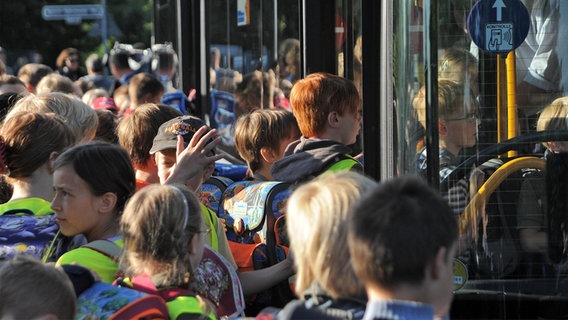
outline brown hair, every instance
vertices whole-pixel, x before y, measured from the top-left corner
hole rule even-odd
[[[150,275],[160,273],[165,274],[161,283],[154,283],[159,287],[189,285],[192,269],[188,247],[193,237],[197,235],[204,228],[200,204],[195,194],[185,186],[179,185],[163,185],[153,184],[138,191],[128,202],[120,223],[124,239],[124,250],[123,261],[127,267],[126,273],[131,276],[147,273]]]
[[[309,138],[322,134],[325,129],[328,115],[332,112],[336,112],[341,116],[345,114],[356,114],[360,103],[360,96],[353,82],[347,79],[327,73],[320,72],[311,74],[295,83],[290,94],[290,101],[294,115],[296,118],[302,135]]]
[[[58,319],[73,319],[75,315],[76,298],[73,285],[63,270],[52,265],[47,265],[29,256],[21,255],[7,262],[0,267],[0,314],[10,319],[36,319],[46,315],[51,315]]]
[[[300,132],[296,120],[291,112],[283,110],[265,109],[259,109],[241,117],[237,121],[235,131],[235,145],[239,154],[247,163],[253,173],[260,168],[261,160],[261,156],[260,152],[262,148],[268,148],[276,152],[279,148],[281,139],[289,138],[294,132]]]
[[[145,165],[150,157],[150,150],[152,146],[154,137],[157,135],[160,125],[169,120],[182,115],[179,111],[169,106],[160,104],[148,103],[139,106],[128,116],[121,120],[117,128],[117,134],[120,145],[126,149],[130,156],[133,163],[137,165]]]
[[[32,112],[20,112],[13,115],[7,119],[0,129],[0,134],[4,140],[6,145],[6,158],[8,167],[10,171],[9,180],[14,179],[30,177],[37,169],[48,161],[52,152],[60,152],[73,144],[75,139],[72,132],[62,120],[53,114],[38,113]]]
[[[71,56],[79,56],[79,52],[77,49],[73,48],[66,48],[61,51],[56,60],[56,66],[57,68],[61,68],[65,66],[65,60]]]
[[[161,82],[153,75],[149,73],[140,73],[132,77],[128,86],[128,92],[131,102],[131,106],[137,106],[144,103],[155,102],[159,102],[159,98],[164,92],[164,88]],[[155,99],[156,97],[158,101],[146,101],[149,99]]]

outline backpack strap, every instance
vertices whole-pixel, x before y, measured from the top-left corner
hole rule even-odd
[[[187,289],[175,288],[159,289],[155,286],[150,277],[144,275],[139,276],[131,277],[132,288],[136,290],[155,295],[159,296],[167,302],[169,302],[180,296],[189,296],[194,297],[197,295],[191,290]]]
[[[120,259],[122,253],[122,249],[118,245],[111,241],[107,240],[98,240],[91,242],[84,245],[82,247],[88,248],[92,250],[96,251],[108,257],[114,261],[118,263]]]

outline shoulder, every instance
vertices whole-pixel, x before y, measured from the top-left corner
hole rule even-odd
[[[50,206],[50,202],[40,198],[27,198],[23,199],[19,199],[0,204],[0,216],[11,211],[17,215],[19,211],[23,214],[32,214],[36,216],[43,216],[48,215],[54,213]]]

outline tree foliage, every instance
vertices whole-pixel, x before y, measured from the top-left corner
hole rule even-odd
[[[68,47],[75,47],[81,52],[83,60],[89,53],[96,52],[102,53],[101,37],[91,37],[87,35],[95,20],[86,20],[77,25],[69,25],[64,21],[45,21],[41,15],[42,7],[46,5],[93,4],[99,4],[99,1],[74,0],[51,0],[47,1],[29,0],[7,1],[1,0],[0,5],[0,46],[9,51],[9,62],[14,63],[17,56],[27,55],[29,60],[31,52],[40,53],[43,57],[43,63],[54,67],[56,58],[61,50]],[[151,16],[152,0],[107,0],[107,10],[108,16],[113,18],[123,34],[119,39],[110,38],[107,47],[111,48],[115,40],[126,43],[132,43],[141,42],[148,46],[150,45],[151,27]]]

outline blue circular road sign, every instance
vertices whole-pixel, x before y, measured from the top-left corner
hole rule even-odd
[[[530,18],[527,8],[518,0],[479,0],[472,9],[468,17],[467,26],[469,34],[473,42],[483,51],[496,54],[504,54],[514,50],[521,45],[528,33],[530,25]]]

